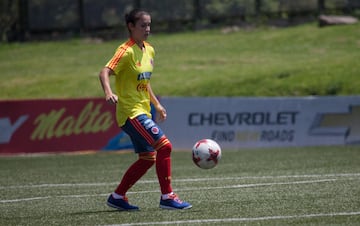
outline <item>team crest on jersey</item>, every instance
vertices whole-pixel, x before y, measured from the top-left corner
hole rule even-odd
[[[154,65],[154,60],[152,59],[150,59],[150,63],[153,67]]]

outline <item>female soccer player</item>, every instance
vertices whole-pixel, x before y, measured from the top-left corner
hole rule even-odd
[[[107,204],[111,207],[121,210],[139,210],[137,206],[129,204],[125,193],[155,164],[156,166],[156,171],[162,194],[160,200],[160,208],[169,209],[187,209],[192,207],[192,205],[179,199],[177,195],[173,192],[171,184],[171,155],[172,145],[159,126],[152,119],[150,111],[150,102],[154,105],[160,121],[165,120],[167,116],[165,108],[161,104],[156,97],[151,87],[150,82],[154,64],[154,48],[146,41],[150,33],[151,17],[148,12],[141,10],[135,9],[125,16],[125,20],[130,36],[126,42],[120,45],[114,55],[101,71],[99,75],[100,80],[105,96],[107,103],[116,104],[116,116],[119,127],[129,135],[134,146],[135,151],[138,155],[138,160],[131,165],[125,173],[120,183],[112,194],[108,197]],[[110,75],[115,75],[115,85],[116,95],[112,90],[110,83]]]

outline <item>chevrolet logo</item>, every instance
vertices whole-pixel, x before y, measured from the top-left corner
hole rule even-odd
[[[349,111],[344,113],[327,113],[317,114],[313,124],[309,131],[311,135],[330,136],[343,136],[346,144],[360,144],[360,106],[349,106]]]

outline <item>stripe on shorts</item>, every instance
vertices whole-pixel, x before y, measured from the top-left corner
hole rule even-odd
[[[150,144],[154,143],[154,139],[153,138],[148,132],[142,125],[136,117],[135,119],[129,120],[130,122],[137,131],[138,132],[143,136],[146,141]]]

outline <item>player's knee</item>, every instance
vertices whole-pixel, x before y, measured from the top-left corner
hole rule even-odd
[[[170,153],[172,150],[172,145],[170,141],[164,136],[163,138],[158,141],[158,143],[155,148],[158,152],[165,152]]]
[[[148,164],[153,165],[156,161],[156,152],[146,152],[144,153],[139,153],[139,159],[141,160],[145,160]]]

